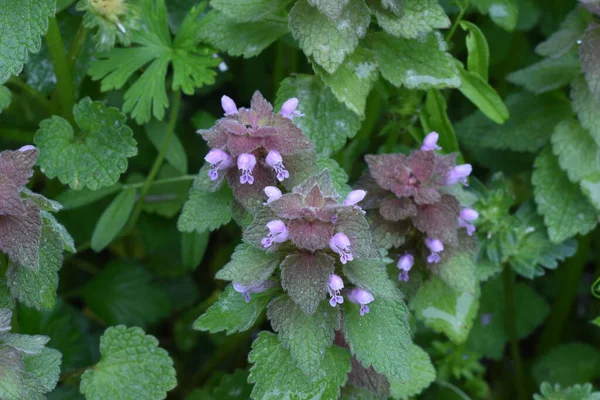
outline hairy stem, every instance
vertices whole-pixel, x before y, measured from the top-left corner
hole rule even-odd
[[[71,71],[67,57],[62,36],[56,19],[52,18],[49,22],[49,27],[45,37],[57,80],[56,90],[60,106],[60,114],[74,126],[73,109],[75,102]]]
[[[124,232],[128,232],[134,228],[141,214],[145,198],[157,175],[163,163],[172,137],[173,137],[180,106],[181,102],[181,91],[177,91],[174,96],[173,104],[171,108],[169,124],[158,154],[146,179],[140,191],[139,199],[132,213],[132,215]]]
[[[510,350],[512,361],[513,361],[516,387],[519,400],[525,400],[527,399],[524,370],[523,364],[520,353],[516,328],[516,319],[515,314],[516,310],[514,290],[514,274],[509,265],[505,265],[503,273],[504,292],[506,315],[505,325],[510,344]]]
[[[591,242],[591,235],[587,235],[579,239],[577,252],[575,256],[566,261],[556,273],[559,274],[561,283],[558,295],[554,301],[550,314],[545,324],[536,349],[537,356],[540,356],[559,343],[577,295],[579,284],[581,280],[587,260]]]

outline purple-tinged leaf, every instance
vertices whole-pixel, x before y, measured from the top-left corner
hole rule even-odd
[[[579,0],[580,2],[588,11],[592,13],[600,16],[600,1],[598,0]]]
[[[261,207],[265,199],[264,187],[277,185],[275,175],[271,169],[268,169],[260,163],[257,163],[255,168],[253,169],[254,183],[252,184],[241,184],[240,179],[241,172],[236,168],[232,168],[228,171],[227,176],[229,185],[232,189],[234,195],[247,209],[255,211]]]
[[[17,216],[0,216],[0,250],[7,254],[11,261],[26,268],[33,269],[38,269],[39,258],[38,249],[40,245],[40,240],[42,221],[39,208],[33,202],[25,201],[25,214]]]
[[[363,213],[352,206],[347,206],[339,209],[337,222],[335,228],[336,233],[340,232],[345,234],[350,241],[352,254],[357,259],[366,259],[377,258],[379,254],[372,240],[369,225]]]
[[[312,176],[302,183],[293,189],[293,192],[300,194],[304,197],[308,195],[315,185],[318,185],[320,189],[323,196],[332,198],[336,199],[340,197],[336,191],[332,181],[328,170],[325,170],[316,175]]]
[[[352,368],[348,378],[350,383],[358,387],[363,388],[376,395],[384,398],[388,398],[390,394],[390,385],[388,379],[383,375],[376,372],[372,366],[366,368],[353,356],[351,360]]]
[[[417,208],[412,200],[405,198],[397,199],[399,198],[389,198],[382,201],[380,207],[379,212],[382,217],[388,221],[394,221],[394,222],[406,219],[406,218],[416,216],[417,214]]]
[[[316,310],[319,304],[324,298],[327,292],[327,283],[330,275],[334,270],[334,259],[328,255],[320,252],[314,253],[303,252],[301,253],[288,255],[281,264],[282,273],[281,276],[281,283],[283,288],[299,307],[307,314],[313,314]]]
[[[37,149],[33,148],[25,151],[6,151],[0,152],[0,176],[8,177],[17,187],[25,186],[33,175],[33,167],[35,166],[39,153]]]
[[[457,242],[457,222],[460,212],[460,205],[456,199],[450,195],[443,195],[440,203],[429,205],[425,205],[418,207],[418,215],[412,218],[414,224],[416,228],[431,238],[439,239],[445,244],[455,245]]]
[[[307,250],[313,252],[317,250],[325,249],[329,246],[329,242],[334,233],[334,227],[333,223],[316,220],[310,222],[303,219],[296,219],[290,221],[288,225],[289,235],[291,240],[298,248]]]
[[[20,194],[19,187],[14,184],[14,183],[8,176],[0,175],[0,216],[5,215],[25,215],[26,209]]]
[[[598,97],[600,96],[600,24],[591,24],[584,35],[580,49],[580,58],[582,69],[585,75],[590,91]]]

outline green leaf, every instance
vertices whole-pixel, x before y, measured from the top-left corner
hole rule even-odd
[[[221,380],[218,387],[213,392],[215,400],[243,400],[250,399],[250,395],[253,387],[247,382],[248,378],[248,371],[238,369],[232,374],[225,375]],[[204,400],[208,400],[205,397]]]
[[[48,19],[54,17],[55,7],[55,0],[24,1],[14,2],[7,0],[1,0],[0,7],[3,11],[0,17],[0,26],[2,26],[2,35],[0,35],[0,52],[2,56],[0,60],[0,84],[4,83],[12,75],[19,75],[28,59],[29,53],[36,53],[40,51],[41,43],[41,37],[48,28]]]
[[[443,8],[439,5],[437,0],[402,0],[403,12],[401,16],[398,16],[392,12],[386,11],[379,8],[374,9],[378,24],[388,33],[394,36],[414,39],[418,37],[422,34],[430,32],[436,29],[450,28],[451,23]]]
[[[203,169],[196,178],[190,191],[188,200],[185,203],[177,224],[178,229],[183,232],[191,232],[195,231],[199,233],[216,230],[221,226],[226,224],[232,219],[232,209],[233,197],[231,191],[225,184],[220,189],[213,193],[206,191],[202,186],[202,182],[205,182],[207,178],[203,174]]]
[[[81,378],[80,391],[85,395],[87,400],[112,400],[116,399],[129,400],[141,399],[154,400],[164,399],[167,392],[176,386],[175,370],[173,366],[173,362],[166,351],[158,346],[158,341],[155,337],[148,335],[140,328],[128,328],[124,326],[109,327],[100,339],[100,362],[91,369],[86,371]]]
[[[553,33],[547,40],[537,45],[535,51],[542,56],[556,58],[563,56],[571,50],[583,36],[588,26],[592,19],[589,13],[585,11],[584,7],[577,7],[567,15],[566,19],[562,22],[558,31]]]
[[[315,7],[310,6],[307,0],[299,0],[290,11],[289,18],[289,26],[292,34],[307,57],[312,57],[312,59],[329,73],[334,73],[344,60],[347,55],[352,53],[358,44],[359,40],[364,37],[370,20],[370,12],[364,0],[354,0],[343,8],[338,18],[332,20],[323,14]]]
[[[458,68],[461,78],[462,84],[459,89],[463,95],[469,99],[482,113],[494,122],[498,124],[504,124],[509,118],[509,111],[498,94],[479,74],[464,70],[462,65]]]
[[[205,254],[210,236],[209,232],[198,233],[199,232],[181,232],[181,257],[183,266],[189,269],[195,270],[200,264]]]
[[[532,373],[538,384],[543,382],[556,383],[567,386],[592,381],[600,376],[600,352],[596,347],[586,344],[573,342],[573,343],[564,344],[551,350],[543,356],[534,364]]]
[[[411,344],[408,351],[409,356],[408,371],[408,379],[406,383],[394,379],[390,379],[390,393],[394,399],[406,399],[418,395],[430,385],[436,379],[436,372],[434,367],[427,352],[417,345]]]
[[[600,209],[600,191],[597,186],[600,181],[600,149],[589,133],[576,120],[567,120],[562,122],[556,127],[552,137],[553,152],[558,158],[559,163],[562,169],[567,172],[567,175],[572,182],[580,184],[582,190],[588,197],[592,203],[596,208]]]
[[[515,84],[523,87],[524,89],[537,94],[543,93],[558,89],[570,83],[580,72],[579,60],[571,55],[567,55],[560,58],[554,59],[545,59],[508,75],[507,80]]]
[[[498,278],[485,284],[482,289],[479,312],[466,343],[467,349],[489,358],[500,359],[504,352],[504,347],[508,339],[505,323],[506,317],[506,311],[504,299],[504,289],[502,279]],[[550,309],[544,298],[528,285],[518,282],[515,286],[515,303],[521,305],[515,309],[515,321],[518,339],[524,339],[533,333],[543,322],[549,314]]]
[[[343,148],[347,138],[353,138],[360,128],[360,121],[359,117],[336,99],[330,89],[322,83],[318,76],[298,75],[284,80],[279,87],[274,108],[279,109],[288,98],[296,97],[299,101],[299,109],[306,116],[294,118],[294,122],[315,145],[318,155],[329,155]]]
[[[583,75],[581,75],[574,79],[571,85],[571,97],[573,109],[577,114],[581,125],[589,131],[598,146],[600,146],[600,99],[595,96],[591,93]]]
[[[106,209],[98,221],[94,230],[91,240],[91,247],[94,251],[99,252],[108,246],[117,236],[125,226],[135,205],[137,193],[135,189],[126,189],[117,196]]]
[[[394,283],[389,279],[384,261],[377,259],[369,260],[357,260],[349,262],[343,266],[344,276],[351,282],[358,287],[366,289],[376,297],[382,297],[391,300],[399,300],[401,296]]]
[[[193,7],[181,25],[175,38],[171,38],[167,22],[167,14],[164,0],[143,0],[141,6],[141,19],[145,28],[132,33],[132,43],[136,45],[125,48],[115,48],[103,54],[91,66],[89,72],[93,80],[102,80],[101,91],[108,91],[122,88],[138,70],[143,68],[144,72],[126,91],[124,97],[123,112],[130,113],[139,125],[149,122],[152,116],[159,120],[163,119],[169,103],[166,91],[166,76],[168,69],[172,67],[173,77],[171,87],[173,91],[181,90],[188,95],[192,95],[195,89],[214,82],[216,73],[212,68],[218,65],[222,60],[212,57],[212,52],[208,49],[197,45],[195,38],[200,27],[197,21],[204,8],[203,4]]]
[[[27,398],[39,398],[36,396],[50,392],[55,388],[60,376],[61,367],[61,361],[62,357],[59,351],[49,348],[43,348],[40,354],[24,356],[25,381],[28,391]]]
[[[267,314],[274,331],[278,333],[279,340],[284,348],[288,350],[295,361],[296,366],[300,368],[308,378],[319,373],[319,368],[327,349],[332,345],[335,335],[334,331],[340,328],[340,313],[338,307],[331,307],[326,301],[322,301],[314,314],[308,315],[286,294],[273,299],[268,306]]]
[[[71,189],[66,190],[56,197],[57,201],[62,204],[64,211],[78,208],[93,203],[111,195],[121,190],[122,190],[122,184],[116,183],[115,185],[104,187],[97,190],[93,190],[85,188],[76,191]]]
[[[334,160],[330,158],[323,156],[319,156],[317,160],[317,165],[319,170],[323,170],[327,169],[330,175],[336,192],[340,194],[340,196],[345,198],[352,190],[348,183],[349,178],[345,170]]]
[[[350,355],[347,350],[334,346],[327,349],[319,371],[310,377],[306,376],[296,365],[290,354],[282,345],[275,334],[262,331],[252,345],[252,350],[249,355],[249,361],[255,364],[250,369],[249,383],[255,383],[251,396],[255,400],[278,399],[284,399],[307,400],[320,398],[325,399],[337,399],[340,393],[340,388],[346,381],[347,375],[350,370]]]
[[[308,0],[308,3],[312,6],[316,7],[319,11],[325,15],[330,19],[334,20],[339,19],[341,13],[344,7],[348,4],[350,0]]]
[[[486,82],[488,81],[489,59],[489,47],[484,34],[476,25],[468,21],[461,21],[460,26],[468,33],[466,37],[466,43],[468,52],[467,65],[467,71],[480,75]]]
[[[461,83],[459,74],[452,56],[446,52],[446,44],[443,38],[437,31],[418,39],[411,39],[397,38],[382,32],[367,35],[367,43],[374,52],[382,76],[396,87],[404,86],[410,89],[417,89],[424,90],[432,88],[459,87]],[[402,63],[397,62],[402,59]]]
[[[479,283],[476,274],[477,265],[472,254],[466,251],[460,251],[456,250],[449,258],[443,262],[430,267],[433,273],[439,277],[453,290],[457,293],[465,292],[471,294],[476,294],[479,289]]]
[[[244,286],[251,286],[263,282],[268,279],[279,264],[280,260],[280,255],[276,253],[269,253],[246,244],[239,244],[232,255],[230,261],[216,274],[216,278],[224,280],[238,283]]]
[[[177,135],[172,135],[164,158],[178,171],[182,174],[186,174],[188,170],[188,162],[186,153],[182,143]],[[162,147],[164,138],[168,129],[168,123],[155,121],[145,125],[145,130],[148,137],[158,152]]]
[[[353,54],[347,56],[345,60],[335,72],[331,74],[316,64],[313,65],[314,71],[331,90],[336,98],[352,111],[364,119],[366,102],[368,96],[379,75],[377,63],[373,61],[373,56],[369,50],[359,45]]]
[[[0,85],[0,113],[4,110],[8,108],[11,102],[12,97],[12,93],[11,92],[7,87]]]
[[[219,10],[228,17],[239,22],[256,22],[263,19],[266,15],[271,14],[273,10],[278,8],[286,2],[282,0],[251,0],[241,3],[237,0],[211,0],[210,5],[215,9]]]
[[[488,14],[494,23],[495,23],[507,31],[513,31],[517,25],[519,14],[519,9],[515,0],[474,0],[473,3],[478,8],[481,13]]]
[[[408,308],[404,302],[375,297],[375,301],[369,304],[370,312],[361,317],[359,310],[360,306],[349,302],[344,302],[344,312],[342,330],[351,352],[365,368],[373,367],[377,372],[389,378],[403,382],[407,382],[408,376],[409,349],[411,345],[410,329],[408,321],[409,312]]]
[[[92,190],[115,184],[118,180],[120,175],[127,170],[128,166],[127,158],[137,154],[136,144],[131,129],[125,124],[126,118],[116,108],[106,107],[102,102],[94,102],[89,98],[84,98],[73,109],[75,120],[81,131],[76,135],[68,122],[61,117],[55,116],[40,123],[40,127],[34,138],[34,142],[40,151],[38,162],[44,174],[51,178],[58,177],[61,182],[68,185],[77,190],[87,187]]]
[[[156,214],[162,217],[169,219],[174,217],[179,214],[183,206],[187,199],[192,183],[187,177],[170,165],[166,164],[161,169],[156,180],[162,180],[173,179],[174,181],[157,184],[152,185],[144,199],[143,207],[143,211]]]
[[[587,30],[586,30],[579,49],[579,58],[581,62],[581,68],[585,76],[590,91],[597,99],[600,95],[600,59],[598,49],[600,45],[600,27],[596,24],[590,24]]]
[[[448,153],[455,152],[459,152],[458,144],[454,130],[447,113],[447,102],[438,89],[430,89],[427,93],[425,104],[419,115],[425,132],[437,132],[439,135],[439,144],[444,152]]]
[[[158,285],[154,283],[152,273],[136,263],[115,261],[107,266],[84,286],[81,294],[89,309],[107,325],[127,324],[145,327],[146,325],[158,322],[162,318],[168,316],[171,310],[170,300],[166,292]]]
[[[18,265],[14,263],[10,263],[7,273],[7,285],[9,288],[12,296],[28,306],[38,309],[52,309],[56,302],[56,292],[58,285],[58,272],[62,266],[64,245],[60,230],[50,221],[46,218],[42,218],[43,223],[41,231],[41,235],[39,251],[39,268],[35,268]]]
[[[545,146],[550,137],[555,126],[562,120],[570,117],[572,113],[569,103],[553,93],[536,96],[530,93],[523,92],[513,94],[507,97],[505,101],[510,117],[504,124],[498,125],[489,120],[484,114],[479,111],[462,120],[455,128],[461,144],[487,148],[496,149],[506,149],[521,152],[536,152]]]
[[[25,390],[23,379],[24,367],[21,355],[17,350],[9,346],[4,345],[0,345],[0,397],[5,399],[14,400],[19,400],[24,398]]]
[[[269,301],[274,292],[273,288],[261,293],[252,293],[250,303],[246,303],[242,294],[237,292],[233,289],[232,285],[228,285],[215,304],[210,307],[207,311],[194,322],[193,326],[195,330],[208,331],[214,333],[224,331],[228,334],[245,331],[251,328],[255,323]]]
[[[259,22],[240,22],[235,20],[220,12],[212,11],[200,20],[201,27],[198,35],[198,39],[207,43],[222,51],[226,52],[232,56],[242,56],[245,58],[255,57],[280,37],[288,32],[287,22],[284,18],[271,15]]]
[[[566,173],[561,170],[557,159],[547,147],[537,158],[534,165],[535,169],[532,176],[532,182],[534,186],[534,195],[538,208],[538,212],[543,215],[551,241],[555,243],[559,243],[578,234],[585,234],[590,231],[596,226],[598,217],[597,212],[576,184],[570,182]]]
[[[547,382],[543,382],[540,387],[540,395],[534,393],[533,399],[536,400],[598,400],[600,397],[600,392],[593,392],[593,386],[589,383],[582,385],[575,385],[570,387],[562,388],[560,384],[556,384],[553,386]]]
[[[417,317],[437,332],[441,332],[447,335],[453,342],[460,343],[464,342],[467,338],[477,312],[479,300],[479,291],[475,294],[456,292],[442,280],[434,276],[420,288],[416,295],[411,301],[410,306],[415,312]]]

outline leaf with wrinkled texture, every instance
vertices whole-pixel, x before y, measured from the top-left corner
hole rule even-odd
[[[571,84],[571,91],[570,95],[573,109],[577,114],[581,125],[588,130],[598,146],[600,146],[600,99],[593,95],[590,91],[586,81],[582,74],[579,77],[575,78]]]
[[[560,57],[567,53],[574,47],[584,34],[591,20],[590,16],[583,9],[578,7],[569,13],[566,18],[561,24],[559,30],[555,32],[545,41],[537,45],[535,50],[539,55],[547,57],[556,58]]]
[[[459,74],[452,56],[446,52],[446,44],[440,34],[436,32],[430,33],[421,38],[413,39],[397,38],[382,32],[367,35],[367,43],[373,51],[383,77],[397,87],[404,86],[410,89],[419,89],[424,90],[432,88],[459,87],[461,83]],[[402,59],[402,63],[397,62]]]
[[[550,239],[555,243],[559,243],[578,234],[585,234],[590,231],[596,226],[598,219],[597,212],[582,192],[577,184],[570,182],[566,173],[560,169],[559,162],[548,147],[537,158],[534,165],[535,169],[532,176],[535,200],[538,206],[538,212],[544,216],[544,220],[547,227]]]
[[[263,19],[267,15],[268,15],[278,8],[283,1],[281,0],[247,0],[241,3],[237,0],[211,0],[210,4],[213,8],[218,10],[232,19],[239,22],[256,22]]]
[[[419,395],[424,390],[436,379],[436,371],[427,352],[417,345],[411,344],[409,348],[408,378],[406,383],[391,379],[390,382],[390,390],[391,394],[394,399],[407,399],[410,397]]]
[[[349,279],[352,283],[358,287],[366,289],[376,297],[381,297],[392,300],[399,300],[401,296],[394,283],[389,279],[385,263],[379,259],[369,259],[365,260],[355,260],[349,262],[343,266],[344,276]]]
[[[0,36],[0,84],[5,82],[12,75],[19,75],[28,59],[30,53],[36,53],[40,51],[41,43],[41,37],[48,28],[48,19],[54,17],[55,7],[55,0],[25,0],[21,1],[1,0],[0,7],[3,11],[0,17],[0,25],[2,29]]]
[[[353,355],[366,367],[372,366],[375,370],[391,379],[395,379],[403,382],[407,381],[409,373],[409,349],[411,345],[410,329],[408,321],[409,309],[403,301],[395,301],[376,297],[369,305],[371,311],[363,316],[359,314],[359,305],[348,302],[344,304],[343,333]]]
[[[216,274],[216,278],[238,283],[244,286],[251,286],[262,282],[268,279],[279,264],[280,259],[280,255],[276,253],[267,253],[263,250],[244,244],[240,244],[236,248],[229,262]]]
[[[93,368],[86,371],[81,378],[80,390],[88,400],[105,400],[141,398],[149,400],[157,400],[165,398],[167,392],[173,389],[176,385],[175,371],[172,360],[164,349],[158,347],[159,343],[155,337],[148,335],[140,328],[128,328],[121,325],[106,329],[100,340],[100,360]]]
[[[600,51],[598,50],[600,46],[600,24],[591,24],[586,31],[583,37],[581,45],[579,49],[579,56],[581,63],[581,67],[587,81],[590,92],[594,94],[597,98],[600,97]]]
[[[378,23],[385,31],[394,36],[409,38],[416,38],[420,35],[436,29],[440,29],[449,28],[451,23],[443,8],[439,5],[437,0],[403,0],[403,13],[400,17],[389,11],[375,9],[375,14]]]
[[[570,55],[567,55],[560,58],[552,59],[546,59],[520,70],[511,73],[506,77],[510,82],[523,87],[527,90],[536,94],[543,93],[558,89],[570,83],[580,72],[580,66],[578,60]]]
[[[317,76],[298,75],[286,79],[282,82],[278,90],[275,108],[279,109],[286,100],[293,97],[298,98],[299,104],[298,109],[306,116],[294,118],[294,122],[302,131],[305,135],[313,141],[318,154],[329,155],[341,149],[346,144],[346,139],[354,137],[360,127],[360,120],[358,116],[337,100],[329,88],[322,83]]]
[[[252,349],[249,355],[249,361],[254,364],[250,370],[249,383],[255,383],[251,397],[258,400],[281,399],[309,400],[318,398],[327,399],[337,399],[340,393],[340,388],[347,381],[347,374],[350,370],[350,355],[347,350],[334,346],[327,349],[319,370],[313,375],[308,377],[297,367],[291,355],[282,345],[275,334],[262,331],[252,345]]]
[[[224,331],[228,334],[245,331],[252,327],[260,315],[267,305],[273,293],[272,289],[266,291],[261,293],[254,293],[250,294],[251,301],[246,304],[243,294],[236,292],[230,284],[219,297],[216,303],[210,307],[207,311],[194,322],[193,326],[195,330],[208,331],[212,333]]]
[[[532,374],[538,384],[544,382],[556,383],[567,386],[580,383],[579,384],[594,380],[600,376],[600,351],[595,347],[587,344],[575,342],[563,344],[552,349],[537,360],[533,367]]]
[[[289,351],[297,366],[309,377],[317,373],[327,350],[333,343],[334,337],[334,330],[339,329],[340,323],[340,315],[339,308],[330,306],[327,301],[322,301],[314,314],[308,315],[296,305],[292,299],[284,295],[274,299],[268,306],[267,315],[275,332],[278,332],[279,339],[283,346]]]
[[[358,44],[359,40],[365,36],[370,19],[369,9],[363,0],[353,0],[348,6],[343,8],[339,16],[333,21],[319,11],[316,7],[311,7],[306,0],[299,0],[290,11],[289,18],[289,26],[292,34],[306,55],[313,58],[315,62],[321,66],[329,73],[335,72],[348,54],[352,53]]]
[[[327,284],[329,276],[334,272],[334,259],[329,255],[319,252],[313,254],[305,252],[306,253],[292,254],[288,255],[281,263],[281,284],[283,288],[303,311],[308,314],[313,314],[316,310],[320,302],[324,299],[327,292]]]
[[[133,132],[126,124],[125,116],[116,109],[111,107],[106,107],[102,102],[93,102],[88,97],[78,103],[73,110],[76,123],[81,131],[75,134],[72,126],[62,117],[55,116],[40,123],[40,128],[36,133],[34,141],[40,152],[38,163],[45,174],[50,178],[58,177],[61,182],[67,184],[76,190],[86,187],[93,190],[112,185],[118,181],[120,175],[128,169],[128,158],[137,154],[136,142],[133,138]]]

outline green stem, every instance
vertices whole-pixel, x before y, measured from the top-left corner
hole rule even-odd
[[[466,0],[464,5],[460,5],[460,11],[449,32],[446,38],[446,42],[450,42],[454,34],[467,11],[470,5],[470,0]]]
[[[179,182],[186,181],[194,180],[196,177],[196,175],[185,175],[177,177],[169,178],[158,180],[151,183],[151,186],[155,186],[159,185]],[[130,184],[126,184],[122,186],[121,190],[132,189],[137,189],[143,187],[145,184],[145,182],[139,182],[141,183]]]
[[[11,76],[7,83],[10,85],[14,85],[20,89],[26,94],[37,101],[47,109],[51,108],[51,104],[46,95],[40,91],[34,88],[28,84],[20,78],[16,76]]]
[[[561,283],[558,295],[554,301],[550,314],[545,324],[536,348],[536,353],[539,357],[559,343],[576,298],[581,280],[588,257],[589,251],[591,244],[591,235],[587,235],[579,239],[577,253],[563,264],[557,272],[559,274]]]
[[[167,130],[167,132],[163,139],[160,150],[148,175],[140,191],[139,199],[132,213],[132,215],[124,232],[128,232],[134,228],[142,212],[145,197],[153,183],[162,165],[174,132],[181,102],[181,91],[178,90],[174,96],[173,104],[171,108],[169,124]]]
[[[509,265],[505,265],[503,273],[504,292],[506,315],[505,325],[507,334],[509,338],[511,356],[513,361],[515,374],[516,387],[519,400],[526,400],[527,398],[525,383],[525,379],[523,363],[520,355],[516,325],[516,318],[515,316],[516,310],[514,288],[514,275]]]
[[[73,107],[75,103],[74,92],[72,84],[72,79],[71,70],[68,63],[63,40],[56,18],[52,18],[49,22],[48,32],[46,34],[46,40],[51,60],[52,60],[57,82],[56,88],[61,110],[61,115],[74,126]]]
[[[76,64],[79,57],[88,34],[88,30],[82,21],[80,24],[78,29],[74,38],[71,42],[68,53],[68,60],[71,71],[74,72],[76,68]]]

